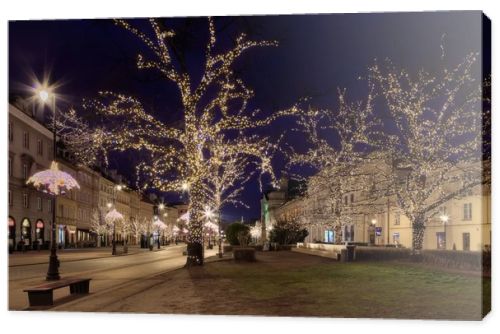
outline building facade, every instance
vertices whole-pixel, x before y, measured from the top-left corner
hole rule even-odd
[[[34,249],[40,246],[48,248],[50,241],[50,227],[52,223],[52,205],[53,197],[26,184],[27,179],[35,173],[49,168],[53,159],[53,139],[52,132],[36,119],[33,107],[20,100],[9,104],[8,143],[9,141],[8,172],[9,179],[8,198],[9,215],[8,220],[8,240],[10,249],[22,249],[22,243],[25,249]],[[124,217],[125,222],[136,219],[144,219],[153,220],[153,203],[145,198],[137,191],[124,187],[121,191],[117,191],[117,185],[123,184],[117,175],[108,175],[101,172],[73,162],[69,153],[58,146],[57,157],[59,169],[72,175],[80,185],[80,189],[75,189],[56,197],[56,241],[60,247],[84,247],[97,245],[97,235],[92,231],[91,221],[94,211],[101,210],[105,213],[110,209],[109,205],[114,205]],[[122,240],[130,235],[122,232],[121,225],[116,228],[118,241]],[[172,217],[177,216],[172,211]],[[106,237],[111,240],[111,234]]]
[[[367,195],[365,190],[347,192],[343,193],[339,196],[330,194],[327,185],[323,182],[313,182],[314,177],[309,180],[307,195],[281,202],[275,201],[273,207],[268,198],[261,202],[263,215],[262,220],[268,222],[283,220],[298,219],[309,232],[304,242],[340,243],[351,242],[373,245],[393,245],[411,248],[413,231],[411,222],[397,205],[395,196],[381,196],[367,204]],[[425,222],[423,249],[441,249],[471,251],[478,251],[487,245],[491,245],[491,193],[488,186],[475,186],[464,196],[454,198],[442,204],[434,215]],[[339,222],[335,218],[335,206],[332,206],[332,197],[341,201],[344,209]],[[367,164],[366,170],[380,171],[381,165],[376,168]],[[447,185],[445,190],[450,191],[454,190],[454,185]],[[364,190],[370,187],[358,187]]]
[[[38,245],[46,245],[50,240],[50,226],[52,222],[52,196],[43,193],[26,184],[27,179],[33,174],[44,169],[48,169],[53,158],[52,133],[34,118],[32,109],[28,106],[9,104],[8,137],[9,146],[8,159],[8,174],[9,178],[8,201],[9,212],[8,223],[9,229],[8,235],[9,246],[17,250],[20,240],[29,248]]]

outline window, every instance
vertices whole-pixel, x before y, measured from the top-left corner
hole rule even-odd
[[[393,235],[393,244],[400,244],[400,233],[398,232],[394,232]]]
[[[9,190],[8,195],[9,206],[12,206],[13,204],[12,192],[13,191]]]
[[[471,220],[472,218],[472,203],[465,203],[463,207],[464,213],[463,219],[466,220]]]
[[[29,133],[25,131],[23,133],[23,147],[27,149],[29,149]]]
[[[23,167],[22,172],[23,178],[26,179],[28,178],[28,167],[26,163],[23,163]]]
[[[354,194],[351,194],[350,197],[351,204],[352,203],[354,202]]]
[[[48,212],[52,212],[52,201],[50,198],[48,201]]]
[[[9,157],[8,165],[8,169],[9,177],[12,176],[12,159],[13,158]]]
[[[42,211],[42,199],[41,197],[37,197],[37,209],[40,211]]]
[[[23,206],[24,208],[28,208],[29,206],[29,195],[27,193],[23,193]]]
[[[43,155],[43,141],[40,139],[38,139],[37,142],[37,154],[42,155]]]
[[[438,232],[436,233],[437,245],[437,249],[446,249],[446,234],[443,232]]]
[[[394,225],[400,225],[401,219],[401,212],[397,211],[395,213]]]
[[[8,133],[9,137],[9,141],[12,142],[14,137],[13,136],[13,126],[12,122],[9,122],[9,130],[8,128],[9,134]]]
[[[348,203],[348,196],[344,196],[344,204],[347,205]]]
[[[463,250],[466,251],[470,251],[470,233],[463,233]]]

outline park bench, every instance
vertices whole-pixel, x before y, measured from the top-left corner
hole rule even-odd
[[[69,286],[70,288],[70,294],[89,294],[89,284],[91,279],[87,278],[82,279],[74,278],[71,279],[65,279],[61,280],[51,283],[49,283],[32,288],[26,289],[23,291],[28,293],[28,297],[30,306],[42,306],[53,305],[53,290]]]

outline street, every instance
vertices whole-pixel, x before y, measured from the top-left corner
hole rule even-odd
[[[155,276],[181,267],[185,264],[186,258],[182,253],[185,248],[185,244],[164,247],[160,250],[150,251],[130,246],[128,255],[112,256],[108,254],[109,249],[102,249],[73,251],[73,254],[63,251],[60,257],[61,264],[59,270],[62,278],[74,277],[91,279],[89,296],[70,296],[68,288],[59,289],[54,291],[54,305],[50,309],[65,310],[97,311],[103,307],[124,298],[146,290],[164,281],[154,280]],[[9,310],[26,310],[29,306],[27,296],[23,289],[46,283],[45,279],[48,263],[42,263],[42,256],[33,252],[29,262],[29,253],[11,255],[9,261]],[[206,250],[205,257],[215,255],[216,250]]]

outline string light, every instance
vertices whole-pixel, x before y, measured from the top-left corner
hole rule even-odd
[[[243,170],[251,164],[257,164],[259,173],[268,173],[274,182],[274,175],[271,164],[271,153],[278,148],[270,139],[248,134],[248,131],[267,126],[277,119],[299,113],[299,104],[275,112],[269,116],[262,116],[259,110],[249,110],[248,103],[254,94],[233,71],[233,65],[243,53],[254,47],[277,46],[276,41],[252,41],[244,34],[239,35],[230,49],[220,52],[216,51],[215,21],[209,17],[208,22],[209,37],[205,51],[204,71],[201,80],[194,80],[191,76],[174,65],[170,42],[176,32],[162,28],[156,19],[149,20],[152,33],[143,32],[124,20],[115,20],[116,24],[134,34],[150,51],[148,57],[144,52],[137,56],[138,69],[152,69],[158,71],[178,88],[183,109],[183,128],[177,128],[165,124],[145,111],[141,103],[136,98],[108,91],[99,92],[99,98],[85,101],[83,107],[85,112],[99,115],[107,121],[98,127],[74,125],[82,122],[72,113],[66,120],[65,137],[72,147],[85,146],[85,150],[80,150],[79,158],[94,160],[98,154],[106,155],[110,150],[119,151],[131,150],[142,152],[142,156],[148,156],[137,167],[138,180],[144,183],[142,187],[150,187],[163,191],[186,192],[189,202],[190,224],[188,239],[189,243],[187,265],[203,264],[202,249],[203,203],[209,203],[219,211],[222,203],[214,199],[220,195],[213,196],[213,179],[217,169],[224,169],[224,162],[233,161]],[[235,191],[226,202],[236,201],[236,196],[241,191]],[[224,184],[223,193],[236,184]],[[232,177],[232,182],[241,181],[241,177]],[[238,137],[233,139],[230,133],[239,133]]]

